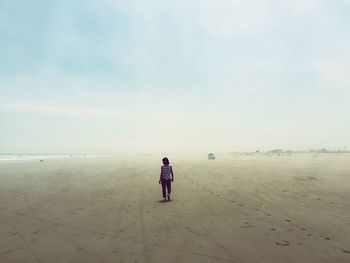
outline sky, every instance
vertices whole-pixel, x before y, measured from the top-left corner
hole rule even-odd
[[[217,1],[201,0],[152,0],[148,1],[76,0],[33,0],[29,1],[0,0],[0,153],[159,153],[203,151],[220,152],[267,150],[278,148],[295,150],[325,147],[331,149],[350,149],[350,0],[221,0]]]

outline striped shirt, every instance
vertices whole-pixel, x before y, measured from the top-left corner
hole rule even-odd
[[[172,167],[169,165],[163,165],[161,168],[162,174],[162,178],[166,180],[172,179],[171,178],[172,174]]]

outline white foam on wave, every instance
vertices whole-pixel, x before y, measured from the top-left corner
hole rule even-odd
[[[32,161],[48,160],[57,159],[61,159],[82,158],[103,157],[109,156],[110,155],[94,154],[43,154],[39,155],[33,154],[19,154],[15,155],[7,154],[1,154],[0,157],[0,163],[7,162],[11,162]]]

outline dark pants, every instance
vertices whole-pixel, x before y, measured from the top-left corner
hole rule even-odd
[[[161,179],[161,183],[162,187],[163,198],[166,198],[166,187],[169,195],[171,192],[171,179],[165,180],[166,179]]]

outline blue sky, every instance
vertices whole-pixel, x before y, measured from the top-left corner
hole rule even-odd
[[[350,0],[309,0],[256,1],[250,0],[194,1],[29,1],[1,0],[0,5],[0,153],[99,153],[199,151],[234,151],[278,148],[293,149],[325,147],[332,148],[350,148],[350,88]]]

